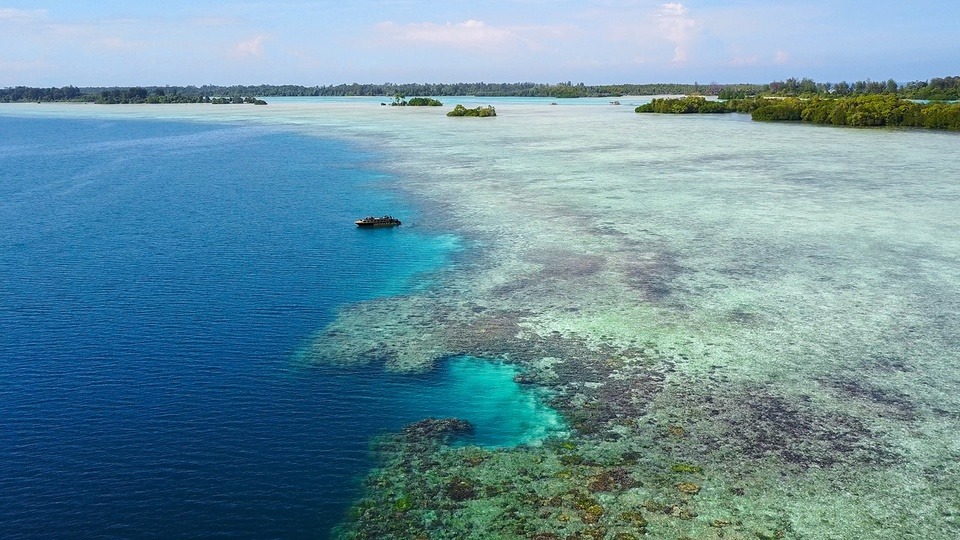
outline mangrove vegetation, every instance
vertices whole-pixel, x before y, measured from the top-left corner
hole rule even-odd
[[[457,104],[453,110],[447,113],[447,116],[454,117],[496,117],[496,112],[494,106],[479,106],[475,108],[466,108],[461,104]]]
[[[824,125],[872,127],[908,127],[960,131],[960,103],[921,103],[901,98],[895,95],[882,94],[847,97],[779,98],[761,97],[713,101],[697,96],[655,99],[634,109],[639,113],[691,114],[749,112],[754,121],[805,122]]]
[[[396,93],[393,97],[393,101],[389,104],[392,106],[442,106],[442,102],[433,98],[423,97],[417,97],[407,100],[405,95],[401,93]],[[381,105],[386,105],[386,103],[381,103]]]
[[[432,98],[422,97],[416,97],[410,99],[407,104],[410,106],[441,106],[444,104],[438,100]]]

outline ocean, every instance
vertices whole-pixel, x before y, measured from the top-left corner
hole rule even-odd
[[[538,418],[549,412],[513,382],[515,368],[461,357],[420,375],[391,375],[376,367],[341,368],[303,365],[298,354],[342,306],[421,287],[432,271],[451,263],[461,250],[456,237],[417,232],[428,211],[389,189],[396,179],[378,168],[382,155],[344,142],[259,126],[142,119],[84,119],[0,117],[0,536],[7,538],[92,537],[325,537],[358,495],[362,476],[374,465],[369,448],[372,437],[426,417],[466,416],[477,425],[473,444],[512,446],[540,428]],[[357,230],[353,219],[386,212],[400,217],[405,224],[397,229]]]

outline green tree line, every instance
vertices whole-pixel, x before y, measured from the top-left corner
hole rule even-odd
[[[267,104],[262,100],[252,97],[254,94],[234,92],[198,92],[196,87],[141,87],[119,88],[79,88],[71,86],[59,88],[33,88],[20,86],[10,88],[0,89],[0,102],[54,102],[69,101],[108,104],[175,103],[238,103]]]
[[[400,95],[414,97],[457,96],[569,98],[588,97],[618,97],[624,95],[649,95],[701,93],[715,94],[723,89],[723,85],[677,84],[670,83],[597,85],[575,84],[568,81],[556,84],[534,83],[459,83],[363,84],[355,83],[324,86],[268,85],[133,87],[135,88],[95,87],[31,88],[22,86],[0,89],[0,102],[58,101],[111,102],[133,102],[146,101],[151,95],[161,102],[186,102],[212,96],[256,96],[265,97],[288,96],[391,96]]]
[[[110,103],[134,103],[145,102],[168,103],[200,102],[215,96],[393,96],[397,94],[414,97],[457,96],[565,98],[590,97],[619,97],[625,95],[718,95],[723,99],[740,99],[765,95],[787,97],[894,95],[904,98],[922,100],[960,100],[960,75],[899,84],[891,79],[886,81],[818,82],[808,78],[793,78],[762,84],[737,83],[733,84],[691,84],[669,83],[594,85],[567,81],[553,84],[526,82],[504,83],[397,83],[364,84],[356,83],[321,86],[278,85],[186,86],[152,86],[127,88],[109,87],[87,87],[35,88],[20,86],[0,89],[0,102],[75,101]]]
[[[892,79],[884,81],[861,80],[850,83],[844,80],[837,83],[827,82],[817,82],[809,78],[791,78],[766,84],[747,84],[725,85],[717,95],[722,99],[742,99],[747,97],[767,95],[789,97],[886,95],[895,95],[907,99],[944,101],[960,100],[960,76],[936,78],[925,81],[915,81],[900,85]]]
[[[792,97],[780,98],[760,97],[722,101],[710,101],[702,97],[692,96],[674,99],[667,98],[655,99],[650,103],[636,107],[636,113],[694,114],[743,112],[750,113],[754,121],[766,121],[808,122],[821,125],[909,127],[960,131],[960,103],[920,103],[889,94],[840,97],[817,97],[806,99]]]

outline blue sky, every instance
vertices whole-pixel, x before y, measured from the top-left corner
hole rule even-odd
[[[676,2],[637,0],[508,0],[489,1],[433,0],[252,1],[164,0],[159,2],[99,1],[0,0],[0,86],[243,84],[329,84],[359,82],[569,81],[592,84],[626,82],[766,82],[793,76],[833,82],[862,79],[910,81],[960,74],[960,2],[952,0],[926,2],[827,0],[687,0]]]

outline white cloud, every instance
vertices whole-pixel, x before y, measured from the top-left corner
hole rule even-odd
[[[775,54],[774,59],[774,63],[778,65],[782,65],[787,63],[791,59],[788,53],[779,49]]]
[[[265,35],[258,35],[246,40],[242,41],[236,44],[234,51],[235,55],[241,57],[261,57],[264,53],[264,44],[268,37]]]
[[[661,5],[655,15],[659,27],[664,37],[674,45],[674,55],[671,62],[682,63],[688,60],[692,43],[696,37],[697,21],[689,16],[688,9],[682,3],[667,3]]]
[[[132,52],[143,49],[148,44],[141,39],[147,34],[136,21],[120,20],[107,24],[46,24],[36,36],[46,42],[55,44],[61,49],[107,50],[117,53]]]

